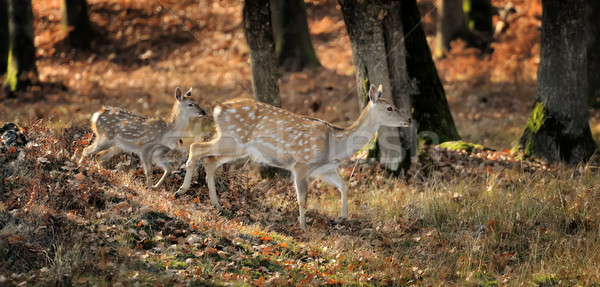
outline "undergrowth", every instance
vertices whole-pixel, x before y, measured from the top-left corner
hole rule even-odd
[[[51,131],[42,120],[26,126],[29,145],[0,155],[0,172],[3,182],[0,189],[0,280],[2,285],[111,285],[115,284],[216,285],[230,284],[237,285],[472,285],[476,286],[517,285],[562,286],[599,284],[600,240],[600,176],[592,163],[576,167],[516,161],[509,155],[477,149],[469,152],[449,150],[437,147],[423,147],[424,155],[405,178],[394,177],[362,159],[354,158],[343,164],[340,172],[349,185],[349,219],[339,224],[332,223],[340,213],[339,191],[316,179],[310,185],[307,233],[302,232],[297,225],[297,205],[290,179],[260,179],[255,169],[247,167],[235,170],[241,163],[224,168],[219,174],[217,188],[225,212],[221,216],[212,208],[202,176],[194,182],[188,195],[174,200],[172,194],[182,182],[182,172],[172,174],[162,191],[149,191],[144,188],[144,177],[136,156],[121,154],[102,164],[91,162],[78,166],[75,162],[91,138],[88,128],[74,125],[61,131]],[[161,175],[157,169],[153,181]]]

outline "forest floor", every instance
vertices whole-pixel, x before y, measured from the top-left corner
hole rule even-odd
[[[168,116],[175,86],[194,89],[193,96],[209,111],[218,102],[239,96],[251,97],[250,67],[241,22],[241,1],[162,1],[90,0],[90,16],[98,35],[91,51],[77,51],[65,44],[60,26],[59,1],[33,1],[40,83],[13,98],[0,94],[0,119],[20,123],[30,144],[0,153],[0,285],[177,285],[418,285],[495,286],[499,285],[584,286],[600,284],[600,177],[597,158],[582,166],[567,166],[519,160],[508,152],[521,134],[536,92],[536,74],[539,56],[540,1],[515,1],[517,12],[507,31],[495,40],[493,54],[485,56],[457,41],[448,54],[436,62],[458,130],[464,140],[495,149],[454,150],[438,146],[421,146],[420,161],[403,178],[392,177],[360,153],[342,164],[340,172],[349,185],[349,220],[338,225],[331,222],[340,214],[339,191],[317,179],[310,183],[307,232],[302,232],[296,223],[298,208],[290,179],[262,179],[251,165],[234,171],[243,161],[219,172],[218,193],[225,212],[219,216],[211,206],[202,174],[186,196],[173,200],[172,194],[182,182],[183,170],[171,175],[164,188],[150,192],[144,188],[144,176],[137,157],[123,154],[101,164],[76,165],[82,150],[90,141],[89,116],[104,104],[122,106],[145,115]],[[345,127],[359,115],[351,50],[336,0],[310,0],[307,5],[313,43],[323,68],[280,76],[283,107],[301,114],[319,117]],[[422,0],[420,6],[429,43],[434,43],[436,1]],[[212,132],[211,120],[196,121],[187,141],[207,138]],[[590,126],[597,142],[600,134],[600,113],[591,110]],[[174,161],[185,162],[185,152],[173,152]],[[153,180],[157,182],[160,173],[156,169]],[[491,1],[499,7],[507,1]]]

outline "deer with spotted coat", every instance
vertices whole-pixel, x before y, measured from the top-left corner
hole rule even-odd
[[[215,108],[213,115],[217,132],[216,138],[209,142],[191,144],[184,183],[175,194],[175,198],[185,193],[190,187],[193,174],[199,160],[203,159],[211,202],[218,211],[223,211],[218,201],[215,184],[215,171],[222,164],[238,158],[248,156],[257,162],[290,170],[293,175],[299,209],[299,224],[302,229],[306,230],[305,214],[307,205],[307,181],[309,177],[318,177],[341,190],[341,220],[348,217],[347,196],[347,186],[339,174],[337,169],[341,161],[350,157],[366,144],[380,126],[407,127],[412,123],[410,117],[402,113],[388,101],[382,97],[382,85],[378,89],[371,85],[369,92],[370,100],[358,119],[348,128],[341,128],[315,118],[303,116],[251,99],[235,99],[222,103]]]
[[[147,117],[136,114],[121,108],[111,107],[104,107],[93,115],[91,119],[91,128],[96,137],[93,144],[85,148],[79,161],[80,165],[86,157],[94,157],[98,155],[99,160],[107,159],[121,151],[129,152],[137,154],[141,160],[149,189],[156,189],[161,186],[172,171],[172,167],[165,155],[168,151],[176,148],[181,141],[181,137],[191,118],[206,116],[205,111],[191,98],[192,88],[184,95],[178,86],[175,90],[175,101],[169,121],[154,117]],[[152,186],[151,174],[153,159],[164,170],[164,174],[156,185]]]

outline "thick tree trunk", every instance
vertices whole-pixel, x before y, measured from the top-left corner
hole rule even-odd
[[[532,110],[521,138],[517,147],[527,156],[542,157],[550,161],[564,161],[570,163],[576,163],[586,160],[593,152],[596,146],[592,138],[588,121],[587,100],[585,11],[585,0],[574,0],[570,1],[556,0],[542,0],[543,6],[540,61],[538,72],[538,82],[537,93]]]
[[[33,15],[32,11],[31,0],[9,0],[9,47],[7,69],[7,75],[3,87],[10,92],[22,89],[31,84],[32,80],[37,80],[37,74],[35,52],[35,48],[33,40],[34,33],[33,26]]]
[[[9,41],[9,31],[8,4],[8,0],[0,0],[0,76],[6,72],[7,68],[8,61]]]
[[[435,57],[439,58],[443,57],[445,51],[449,50],[451,41],[455,39],[462,32],[467,29],[466,27],[465,16],[463,10],[463,0],[438,0],[436,31]]]
[[[596,0],[587,0],[587,54],[587,62],[588,92],[589,102],[592,107],[600,108],[600,22],[597,17],[600,15],[600,1]]]
[[[362,108],[367,103],[370,84],[383,85],[383,95],[394,103],[396,107],[407,114],[411,113],[410,97],[413,92],[406,68],[405,56],[406,52],[403,41],[403,27],[401,11],[401,3],[396,1],[376,1],[339,0],[350,40],[353,53],[353,61],[355,66],[359,101]],[[377,155],[382,165],[392,172],[399,172],[402,167],[407,168],[410,164],[410,158],[406,156],[411,154],[411,147],[410,128],[403,129],[382,127],[378,130],[377,145]]]
[[[277,64],[275,54],[275,46],[273,38],[269,4],[269,0],[246,0],[244,3],[243,13],[246,39],[250,49],[250,58],[252,73],[252,83],[255,96],[258,100],[281,108],[281,101],[279,91],[277,72]]]
[[[247,0],[244,2],[243,13],[245,32],[245,36],[250,49],[250,58],[252,73],[252,83],[255,96],[257,100],[279,107],[281,107],[281,100],[279,91],[277,71],[277,66],[271,19],[270,5],[269,0]],[[290,175],[287,171],[273,167],[261,166],[260,171],[262,178],[269,178],[277,174],[284,176]]]
[[[294,72],[299,71],[305,68],[311,68],[320,66],[320,64],[313,47],[309,32],[307,20],[307,14],[304,0],[270,0],[275,39],[277,60],[280,69],[287,72]]]
[[[402,14],[404,26],[406,53],[406,63],[409,76],[416,83],[418,90],[418,94],[414,95],[412,103],[413,111],[412,115],[418,124],[418,131],[421,133],[427,133],[438,138],[430,138],[428,141],[436,144],[447,141],[459,140],[460,138],[448,106],[448,104],[443,86],[437,72],[426,37],[425,33],[421,26],[421,16],[416,1],[403,1]]]
[[[62,21],[63,30],[68,34],[67,38],[71,46],[86,49],[90,48],[91,41],[94,35],[88,14],[88,9],[86,0],[61,0]]]

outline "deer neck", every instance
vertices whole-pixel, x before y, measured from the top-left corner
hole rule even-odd
[[[167,123],[167,135],[175,141],[178,141],[181,136],[183,132],[187,127],[189,120],[184,118],[181,112],[179,112],[179,108],[176,103],[173,108],[171,115]]]
[[[330,151],[330,157],[332,156],[334,160],[342,161],[343,160],[350,157],[363,147],[369,142],[380,125],[371,113],[370,110],[370,103],[363,111],[357,120],[348,128],[333,131],[333,144],[332,146],[334,149]]]

